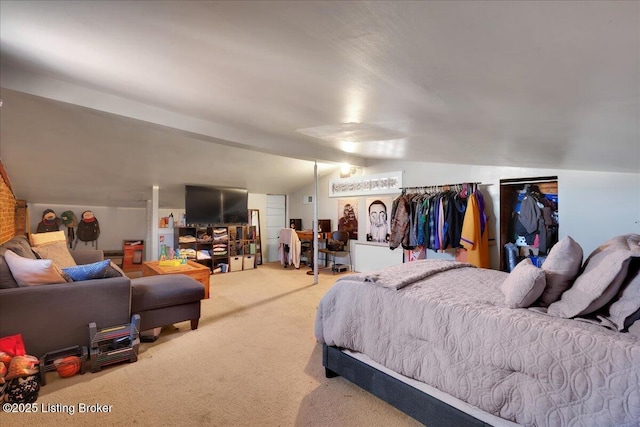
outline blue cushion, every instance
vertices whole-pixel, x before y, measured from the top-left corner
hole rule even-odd
[[[105,272],[107,268],[110,264],[110,260],[106,259],[95,263],[75,266],[73,267],[63,268],[62,271],[68,275],[73,281],[80,281],[101,278],[105,277]]]

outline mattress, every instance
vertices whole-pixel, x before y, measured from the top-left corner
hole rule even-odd
[[[421,261],[409,267],[397,266],[390,275],[344,275],[323,297],[318,307],[315,329],[316,337],[320,342],[361,353],[392,371],[425,384],[485,412],[518,424],[534,426],[579,426],[608,425],[637,426],[640,419],[640,341],[636,337],[577,320],[552,317],[532,310],[507,308],[500,287],[508,273],[459,265],[451,269],[443,269],[440,263]],[[390,280],[402,274],[403,280]],[[404,274],[401,268],[410,268]],[[405,280],[410,275],[414,281]]]

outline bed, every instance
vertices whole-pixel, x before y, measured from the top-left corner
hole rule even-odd
[[[341,276],[319,302],[315,327],[316,338],[323,344],[323,363],[328,377],[341,375],[429,426],[525,425],[530,426],[640,426],[640,335],[636,333],[640,311],[640,234],[617,236],[606,242],[583,261],[582,252],[573,240],[566,238],[555,245],[541,269],[523,260],[511,273],[473,267],[468,264],[438,260],[421,260],[368,273]]]

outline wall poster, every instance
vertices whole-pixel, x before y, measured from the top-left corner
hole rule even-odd
[[[389,218],[392,202],[392,197],[379,197],[377,198],[367,198],[366,201],[367,211],[366,234],[366,239],[368,242],[383,243],[389,243],[390,229]]]
[[[358,199],[354,198],[352,199],[338,199],[338,231],[347,231],[351,240],[358,240]]]

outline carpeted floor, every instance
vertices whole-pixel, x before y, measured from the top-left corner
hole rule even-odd
[[[157,342],[141,344],[138,362],[105,367],[98,373],[89,372],[66,379],[59,378],[55,372],[47,373],[47,385],[42,388],[36,405],[37,413],[0,413],[1,426],[99,425],[188,426],[415,426],[419,423],[342,378],[325,379],[321,358],[321,346],[316,342],[313,331],[317,303],[338,276],[321,270],[318,285],[312,285],[313,276],[307,275],[305,267],[284,269],[279,263],[268,263],[253,270],[211,276],[211,299],[203,301],[199,329],[191,332],[188,321],[164,328]],[[101,409],[109,412],[85,412],[92,409]]]

